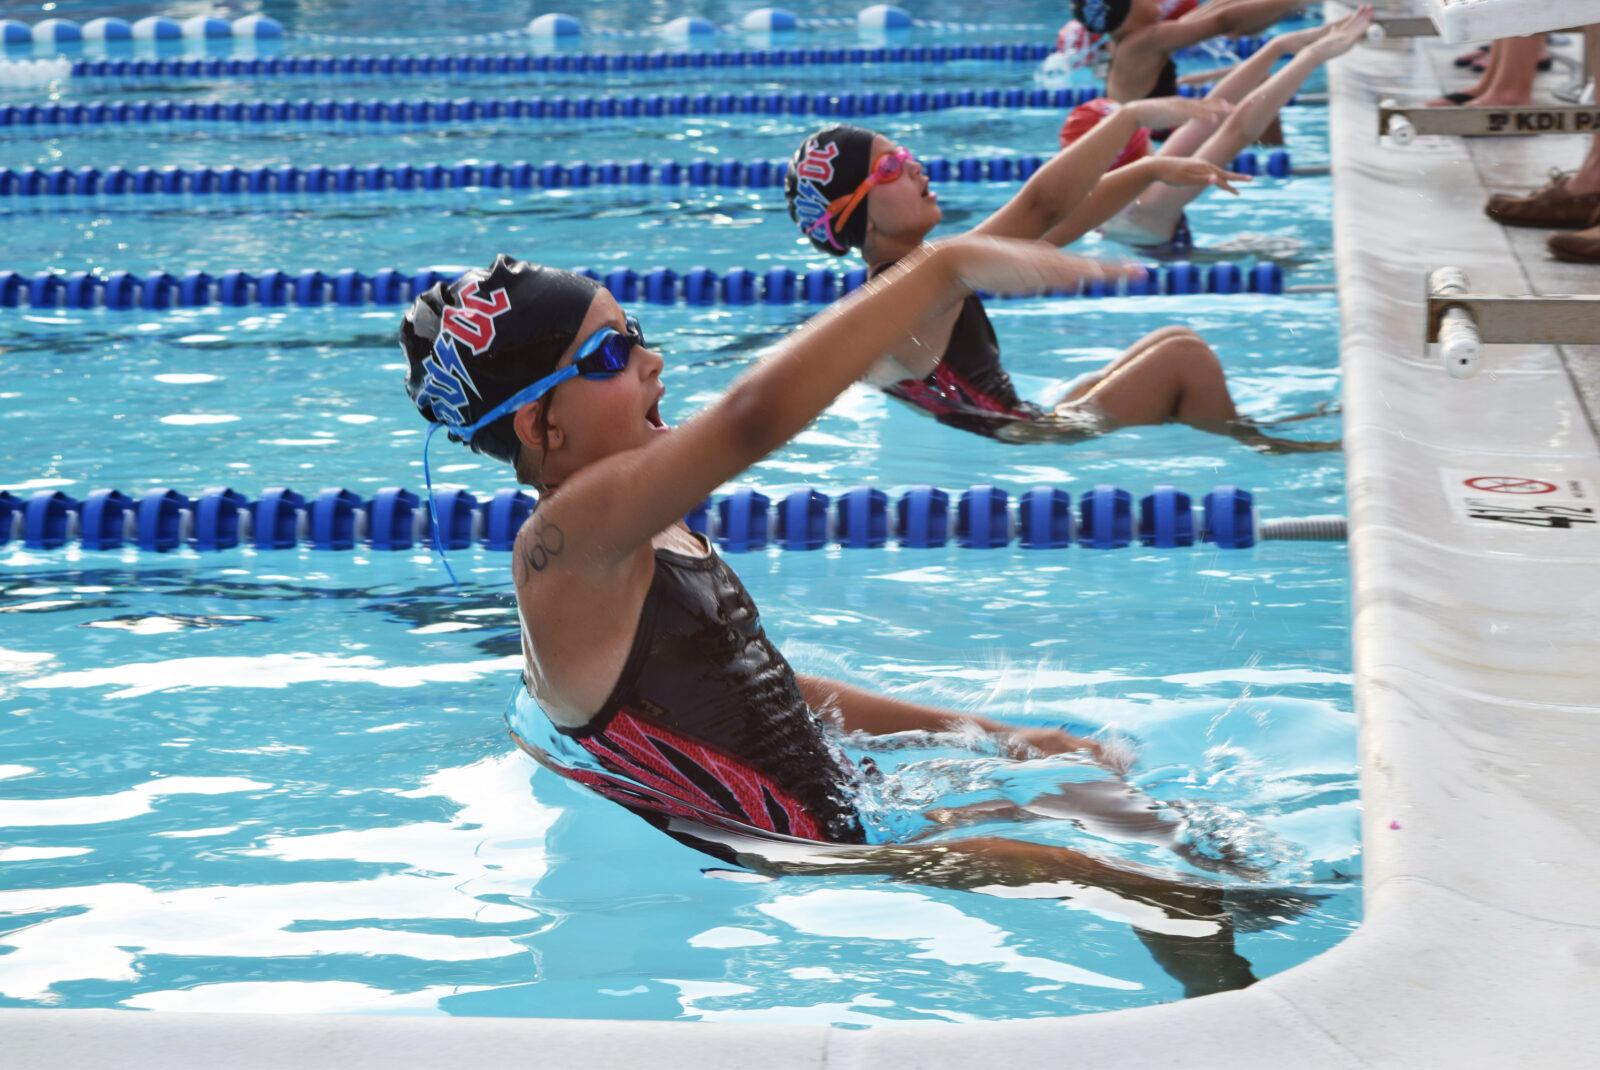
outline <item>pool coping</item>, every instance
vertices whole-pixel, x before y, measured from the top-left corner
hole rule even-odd
[[[344,1015],[138,1014],[115,1010],[0,1010],[8,1066],[23,1067],[333,1067],[350,1070],[408,1065],[523,1066],[530,1058],[599,1068],[746,1063],[775,1067],[945,1066],[987,1056],[1017,1067],[1130,1062],[1140,1066],[1298,1067],[1588,1065],[1594,1047],[1586,1016],[1600,985],[1600,907],[1589,892],[1600,880],[1593,829],[1600,799],[1592,772],[1600,758],[1600,532],[1526,529],[1463,520],[1459,473],[1550,475],[1600,481],[1600,450],[1574,382],[1584,382],[1592,355],[1545,346],[1491,347],[1477,379],[1451,380],[1421,342],[1424,270],[1448,264],[1466,268],[1478,290],[1537,293],[1552,275],[1525,236],[1511,236],[1481,215],[1486,172],[1537,186],[1542,162],[1576,163],[1586,145],[1573,138],[1526,138],[1516,151],[1427,137],[1405,151],[1378,143],[1374,104],[1397,92],[1420,99],[1438,84],[1439,43],[1400,41],[1358,48],[1333,68],[1330,97],[1352,573],[1354,667],[1363,804],[1365,919],[1351,938],[1318,958],[1245,990],[1173,1004],[1061,1019],[845,1030],[810,1026]]]

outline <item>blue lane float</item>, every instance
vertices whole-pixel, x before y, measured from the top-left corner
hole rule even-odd
[[[162,16],[149,16],[136,20],[132,25],[133,37],[137,40],[170,41],[180,40],[184,37],[183,25],[176,20]]]
[[[116,42],[131,41],[134,37],[132,24],[123,19],[111,17],[95,18],[82,26],[83,39],[87,41],[104,42]]]
[[[70,20],[50,18],[33,25],[31,32],[32,41],[37,44],[69,44],[81,42],[83,35],[81,26]]]
[[[293,273],[271,268],[253,273],[234,268],[214,276],[206,271],[91,274],[87,272],[37,272],[30,276],[0,270],[0,308],[147,311],[192,307],[294,307],[402,305],[440,281],[451,282],[460,274],[427,269],[409,273],[387,268],[369,274],[353,269],[303,269]],[[800,270],[775,266],[759,273],[738,266],[721,273],[697,265],[682,273],[663,266],[641,272],[625,267],[609,267],[604,275],[583,266],[573,271],[604,284],[620,303],[671,306],[828,304],[866,284],[866,268],[858,267],[837,273],[823,266]],[[1121,297],[1251,294],[1282,295],[1286,290],[1281,266],[1268,260],[1245,267],[1215,263],[1204,270],[1181,261],[1163,265],[1146,265],[1144,277],[1127,279],[1119,289],[1098,279],[1078,289],[1052,291],[1046,298],[1099,299]]]
[[[1241,550],[1264,540],[1341,541],[1347,536],[1344,516],[1265,518],[1258,515],[1252,492],[1232,485],[1216,486],[1195,505],[1192,496],[1166,484],[1141,497],[1109,484],[1085,490],[1075,510],[1069,492],[1046,484],[1028,488],[1016,497],[994,485],[977,485],[958,492],[918,485],[892,495],[877,487],[857,486],[835,496],[807,486],[776,496],[748,487],[704,502],[684,518],[690,527],[711,537],[723,552],[740,553],[776,548],[807,551],[828,547],[934,549],[952,544],[969,549],[1119,549],[1134,546],[1165,549],[1210,545]],[[236,548],[407,551],[434,545],[431,513],[416,493],[399,487],[380,488],[369,500],[346,488],[329,487],[307,496],[285,487],[266,488],[255,501],[230,487],[218,485],[191,496],[163,486],[132,495],[100,488],[79,501],[60,491],[42,490],[25,499],[0,491],[0,549],[53,550],[71,546],[90,551],[211,552]],[[507,488],[481,498],[459,487],[437,491],[434,504],[444,549],[509,551],[538,499],[521,488]]]
[[[200,15],[183,20],[180,24],[183,37],[193,40],[215,40],[233,37],[233,26],[229,21],[212,16]]]
[[[528,35],[536,39],[546,39],[555,40],[580,36],[582,32],[582,26],[579,20],[569,15],[558,13],[545,13],[531,20],[527,27]]]
[[[113,197],[148,194],[207,196],[225,194],[340,194],[433,190],[498,189],[521,190],[651,185],[757,189],[783,186],[787,160],[650,161],[637,160],[565,163],[514,161],[508,163],[465,161],[450,164],[278,167],[165,167],[49,169],[0,167],[0,197]],[[940,183],[1024,182],[1045,162],[1040,155],[961,158],[928,157],[920,162],[932,181]],[[1253,153],[1244,153],[1234,164],[1234,169],[1283,177],[1293,173],[1287,152],[1275,149],[1263,167]]]
[[[778,8],[760,8],[746,14],[741,20],[740,27],[746,31],[770,33],[796,30],[800,22],[793,13],[787,10]]]
[[[0,105],[0,129],[86,128],[113,124],[118,126],[316,123],[354,132],[391,132],[396,125],[457,127],[466,122],[586,120],[753,114],[849,118],[934,112],[970,107],[1007,110],[1071,108],[1083,99],[1079,90],[1012,87],[1008,89],[864,92],[744,92],[658,93],[635,95],[410,99],[282,99],[204,103],[188,101],[159,100]]]
[[[296,56],[81,60],[72,66],[74,78],[109,80],[129,87],[198,78],[211,82],[247,79],[289,80],[310,78],[335,79],[346,84],[363,80],[388,81],[407,77],[454,80],[535,76],[608,76],[690,69],[726,75],[748,72],[761,77],[776,69],[951,63],[965,61],[1033,63],[1049,54],[1049,46],[1028,41],[992,44],[672,51],[463,54]],[[1073,87],[1079,104],[1104,94],[1103,86]],[[1183,87],[1183,95],[1196,96],[1195,87]],[[1290,103],[1310,103],[1317,98],[1307,97]]]
[[[908,12],[897,6],[885,4],[876,4],[863,9],[857,14],[858,23],[863,29],[878,30],[909,30],[914,25],[914,20]]]
[[[773,68],[944,64],[969,60],[1032,63],[1050,53],[1047,45],[1026,42],[953,46],[845,47],[734,50],[476,54],[296,56],[81,61],[72,68],[76,77],[145,81],[246,79],[337,78],[344,81],[361,79],[526,77],[532,75],[608,76],[690,69],[726,73],[748,72],[765,75]],[[1083,101],[1103,94],[1103,87],[1082,87]]]
[[[163,16],[148,16],[131,23],[121,18],[109,17],[95,18],[81,25],[70,19],[50,18],[31,25],[14,20],[0,21],[0,41],[8,45],[34,44],[71,46],[83,42],[118,42],[135,40],[176,41],[185,38],[212,41],[236,38],[251,40],[277,39],[283,36],[283,26],[271,17],[257,14],[239,17],[231,21],[211,15],[194,16],[181,21]]]
[[[662,26],[658,32],[664,39],[678,41],[690,41],[700,38],[714,36],[717,32],[717,26],[706,19],[687,16],[683,16],[671,20]]]

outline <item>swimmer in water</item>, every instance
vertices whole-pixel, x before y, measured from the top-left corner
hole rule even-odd
[[[929,314],[873,364],[865,378],[886,393],[959,429],[1016,443],[1077,442],[1125,426],[1178,422],[1233,437],[1264,453],[1337,450],[1339,442],[1312,442],[1271,436],[1238,414],[1216,354],[1194,330],[1172,325],[1149,333],[1106,366],[1073,382],[1047,410],[1020,398],[1000,361],[999,345],[981,299],[975,294]],[[815,248],[842,257],[857,249],[874,277],[922,249],[943,212],[922,168],[911,152],[882,134],[847,124],[820,129],[803,140],[790,163],[784,186],[790,215]],[[1150,126],[1226,116],[1228,104],[1174,97],[1138,101],[1124,106],[1041,167],[1011,200],[968,233],[1065,245],[1103,221],[1152,181],[1203,189],[1244,179],[1213,162],[1163,155],[1124,168],[1113,181],[1101,177],[1126,145]],[[1096,185],[1136,183],[1121,201],[1108,202]]]
[[[1371,22],[1373,9],[1366,5],[1340,21],[1273,37],[1213,87],[1205,99],[1225,101],[1234,108],[1222,121],[1207,115],[1187,121],[1170,136],[1157,155],[1197,159],[1222,167],[1253,142],[1319,66],[1348,51],[1362,38]],[[1207,190],[1205,185],[1175,185],[1157,181],[1144,187],[1133,202],[1098,227],[1106,237],[1138,248],[1141,253],[1159,257],[1188,255],[1194,247],[1183,208]],[[1103,98],[1077,107],[1063,125],[1060,140],[1065,148],[1117,110],[1117,102]],[[1046,236],[1049,241],[1071,240],[1083,232],[1086,217],[1105,210],[1101,203],[1085,204],[1082,216],[1065,220],[1059,233]],[[1135,137],[1112,168],[1142,154],[1144,148]],[[1273,66],[1286,55],[1294,57],[1275,74]],[[1118,182],[1118,189],[1132,189],[1135,179]],[[1108,188],[1104,193],[1107,200],[1119,195]]]
[[[1177,94],[1177,73],[1172,54],[1216,37],[1229,37],[1262,32],[1284,17],[1307,5],[1308,0],[1212,0],[1173,18],[1165,17],[1163,0],[1071,0],[1075,18],[1089,33],[1110,36],[1112,43],[1111,61],[1106,76],[1106,95],[1122,104],[1150,97],[1165,97]]]
[[[784,339],[704,409],[670,431],[659,414],[664,360],[647,345],[643,329],[597,281],[505,257],[418,297],[400,327],[409,396],[434,429],[514,468],[518,480],[539,490],[538,506],[516,536],[512,565],[520,621],[525,689],[554,727],[592,758],[582,770],[563,766],[519,735],[524,750],[694,846],[729,861],[775,874],[858,872],[954,888],[1004,887],[1055,899],[1088,885],[1124,897],[1135,930],[1189,994],[1241,987],[1254,978],[1233,947],[1230,902],[1220,885],[1056,846],[980,836],[934,842],[870,845],[851,793],[856,770],[828,737],[821,715],[849,732],[964,731],[987,734],[1010,756],[1076,755],[1081,763],[1113,758],[1103,744],[1055,729],[1019,727],[906,702],[832,680],[796,674],[765,634],[753,601],[728,565],[680,519],[713,491],[789,440],[919,324],[959,306],[976,289],[1024,293],[1128,276],[1140,269],[1070,257],[1039,243],[969,235],[921,248]],[[1128,792],[1107,812],[1145,837],[1155,805]],[[1034,816],[1073,809],[1065,794],[1038,800]],[[932,816],[956,828],[967,821],[956,811]]]

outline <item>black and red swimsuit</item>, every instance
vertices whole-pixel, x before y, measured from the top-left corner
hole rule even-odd
[[[558,728],[591,755],[605,773],[575,768],[568,775],[638,813],[663,813],[693,819],[722,818],[780,834],[835,843],[862,843],[866,839],[847,787],[854,772],[848,760],[827,739],[822,725],[806,704],[791,667],[764,634],[756,606],[732,570],[715,554],[698,557],[656,548],[655,570],[623,672],[598,714],[582,729]]]
[[[1033,421],[1045,415],[1041,408],[1019,398],[1009,376],[1000,364],[998,341],[980,298],[970,294],[964,301],[945,351],[933,372],[924,379],[905,379],[885,388],[889,394],[929,412],[941,423],[994,438],[1006,427],[1020,421]]]

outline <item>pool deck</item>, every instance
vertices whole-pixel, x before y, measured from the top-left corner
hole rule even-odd
[[[1422,342],[1424,273],[1445,264],[1465,268],[1477,293],[1600,293],[1600,266],[1561,265],[1546,256],[1543,231],[1506,231],[1481,214],[1489,192],[1542,186],[1549,167],[1575,168],[1589,144],[1584,136],[1419,140],[1405,149],[1378,142],[1375,105],[1382,96],[1417,102],[1464,81],[1448,60],[1463,48],[1430,41],[1360,46],[1332,71],[1331,100],[1353,585],[1353,634],[1364,818],[1366,920],[1349,940],[1315,960],[1242,991],[1162,1006],[1073,1018],[955,1026],[920,1025],[852,1031],[815,1027],[403,1017],[136,1014],[123,1011],[0,1011],[8,1068],[393,1067],[653,1066],[904,1067],[999,1063],[1009,1068],[1128,1065],[1142,1067],[1590,1067],[1600,1056],[1589,1015],[1600,994],[1600,676],[1600,525],[1545,528],[1468,518],[1464,479],[1481,476],[1542,480],[1559,488],[1541,500],[1600,495],[1600,347],[1487,346],[1478,377],[1452,380]]]

